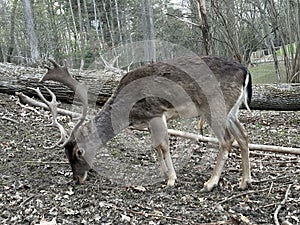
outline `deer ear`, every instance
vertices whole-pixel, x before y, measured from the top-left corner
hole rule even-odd
[[[82,133],[84,137],[88,136],[88,128],[87,127],[83,127],[82,129]]]

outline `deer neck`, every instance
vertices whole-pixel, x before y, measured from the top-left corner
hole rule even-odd
[[[103,145],[105,144],[111,139],[116,136],[118,132],[115,131],[113,127],[111,113],[111,107],[109,104],[105,104],[98,114],[94,117],[93,121],[95,129],[95,130]]]
[[[89,126],[89,130],[88,135],[90,140],[88,141],[97,142],[99,146],[100,147],[101,147],[107,143],[107,142],[113,138],[120,132],[127,127],[128,127],[128,123],[119,122],[121,121],[119,116],[114,113],[116,107],[114,103],[113,99],[110,99],[101,109],[95,117],[94,117]],[[121,113],[121,110],[118,110],[116,114]]]

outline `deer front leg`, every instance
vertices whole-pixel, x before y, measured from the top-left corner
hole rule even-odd
[[[167,130],[167,126],[165,116],[161,116],[163,117],[156,117],[151,119],[149,123],[149,129],[151,133],[152,141],[154,147],[157,153],[159,162],[160,164],[160,169],[161,173],[167,174],[168,178],[168,182],[167,183],[168,186],[173,186],[175,183],[176,178],[176,174],[173,165],[169,149],[169,139]]]

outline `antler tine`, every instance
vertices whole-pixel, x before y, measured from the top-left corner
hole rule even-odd
[[[44,148],[49,149],[53,149],[54,147],[62,145],[63,146],[68,137],[67,133],[63,126],[57,121],[57,107],[59,104],[56,99],[56,97],[54,93],[49,89],[46,86],[45,89],[47,90],[51,97],[51,101],[48,101],[41,92],[39,88],[29,88],[35,91],[43,102],[48,106],[50,111],[52,115],[52,123],[46,126],[51,126],[56,127],[59,129],[61,136],[58,142],[57,141],[54,145],[47,147],[48,146],[44,146]]]
[[[60,66],[54,59],[50,58],[47,59],[52,63],[54,67],[60,67]]]
[[[87,89],[85,84],[79,83],[77,87],[77,91],[76,94],[78,94],[80,99],[82,103],[82,114],[73,128],[70,134],[68,139],[63,143],[63,146],[65,146],[65,144],[69,142],[70,139],[74,137],[74,135],[77,130],[82,124],[85,120],[87,116],[88,106],[88,100],[87,93]]]

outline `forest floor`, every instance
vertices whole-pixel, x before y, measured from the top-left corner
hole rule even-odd
[[[238,189],[238,183],[241,176],[241,157],[237,148],[233,148],[221,177],[219,184],[212,192],[206,193],[201,192],[204,182],[208,180],[212,172],[216,150],[214,145],[171,137],[172,153],[178,178],[174,188],[166,188],[166,180],[152,178],[141,169],[140,173],[135,177],[139,184],[123,183],[118,174],[123,168],[114,163],[115,171],[102,171],[100,159],[96,165],[97,172],[91,171],[85,185],[72,185],[71,171],[62,148],[56,148],[52,150],[44,149],[43,145],[56,142],[58,138],[58,131],[54,128],[43,126],[49,122],[49,113],[38,109],[26,109],[17,104],[17,99],[13,96],[0,94],[0,224],[39,224],[43,217],[52,224],[205,224],[274,224],[274,213],[287,194],[286,201],[282,206],[277,215],[280,224],[300,224],[300,155],[284,154],[250,150],[250,155],[252,171],[253,185],[248,190],[242,191]],[[249,132],[250,143],[295,147],[300,147],[300,112],[253,111],[252,114],[242,110],[239,118]],[[144,148],[148,136],[141,131],[129,131],[119,137],[108,144],[111,153],[110,158],[116,158],[122,162],[130,162],[134,164],[138,161],[142,162],[144,168],[153,165],[147,159],[154,154],[152,150],[146,155]],[[58,120],[68,126],[69,122],[68,118],[60,115]],[[137,137],[131,144],[131,139],[127,138],[128,133]],[[177,149],[181,148],[190,150],[177,153]],[[210,131],[205,127],[206,135]],[[192,127],[197,127],[195,120]]]

